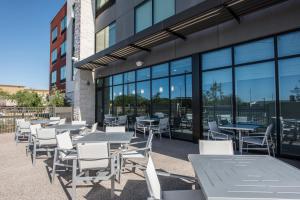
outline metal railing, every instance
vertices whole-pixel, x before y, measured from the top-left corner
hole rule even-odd
[[[16,119],[34,120],[35,119],[46,119],[50,117],[55,116],[68,119],[66,120],[70,122],[73,118],[73,111],[72,107],[0,107],[0,133],[6,133],[15,132],[15,130],[16,124],[15,126]]]

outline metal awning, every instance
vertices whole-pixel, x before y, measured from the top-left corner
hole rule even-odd
[[[288,0],[222,0],[224,1],[216,0],[206,0],[206,1],[188,9],[146,29],[112,46],[89,57],[74,64],[76,68],[86,70],[93,70],[100,67],[108,66],[109,64],[119,60],[125,60],[132,55],[142,51],[150,52],[152,48],[159,45],[179,38],[185,40],[187,35],[197,32],[233,19],[240,23],[240,16],[242,16],[258,10],[264,8],[283,2]]]

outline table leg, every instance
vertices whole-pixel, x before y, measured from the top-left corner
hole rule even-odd
[[[242,145],[243,145],[241,137],[242,137],[242,132],[243,131],[239,130],[239,139],[238,137],[239,141],[239,149],[241,155],[242,153]]]

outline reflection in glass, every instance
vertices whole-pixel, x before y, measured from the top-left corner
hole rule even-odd
[[[135,84],[133,83],[131,84],[125,84],[124,87],[124,114],[130,116],[134,116],[135,112],[135,104],[136,106],[135,97],[136,92],[135,89]]]
[[[128,83],[136,81],[135,80],[135,71],[131,71],[131,72],[124,73],[124,83]]]
[[[280,102],[281,114],[280,112],[281,130],[281,149],[282,153],[286,154],[295,155],[300,155],[300,108],[299,110],[300,104],[300,58],[295,58],[291,59],[279,60],[279,68]]]
[[[202,88],[203,108],[203,126],[204,130],[208,131],[208,121],[217,121],[218,124],[221,125],[232,123],[232,68],[218,70],[214,71],[204,72],[202,78],[203,84]]]
[[[152,113],[154,114],[158,112],[161,113],[163,113],[164,116],[168,116],[169,114],[169,81],[170,80],[167,78],[162,79],[152,80]]]
[[[168,65],[169,67],[168,63],[164,63],[164,64],[157,65],[152,67],[152,78],[157,78],[161,77],[168,76],[169,72],[169,68]]]
[[[137,71],[137,81],[147,80],[150,79],[150,68],[144,68],[146,69],[141,69]]]
[[[278,56],[282,57],[283,56],[288,56],[298,54],[300,54],[300,31],[296,32],[294,32],[278,36]]]
[[[231,48],[225,48],[227,49],[223,49],[206,53],[202,55],[202,70],[204,70],[216,68],[228,66],[232,65]]]
[[[112,76],[110,76],[105,78],[104,79],[104,85],[107,86],[111,86],[112,84]]]
[[[186,58],[178,60],[171,62],[171,75],[181,74],[186,73],[192,72],[192,61],[191,57],[187,57],[189,58]]]
[[[112,114],[112,106],[113,104],[112,101],[113,103],[112,99],[113,101],[112,96],[112,87],[105,87],[104,90],[104,114]]]
[[[275,115],[275,91],[274,68],[274,62],[267,62],[265,63],[257,64],[240,67],[236,68],[236,91],[237,113],[237,119],[240,119],[244,122],[248,122],[262,125],[266,126],[272,123],[272,119]]]
[[[136,89],[137,97],[137,116],[151,115],[150,114],[150,81],[146,81],[142,82],[138,82],[137,85],[137,91]]]
[[[122,115],[123,113],[123,86],[121,85],[117,86],[114,86],[113,89],[113,114],[119,116],[117,115]]]
[[[171,123],[173,135],[179,135],[182,137],[189,137],[185,139],[192,139],[192,118],[193,120],[192,113],[192,76],[190,75],[181,75],[183,76],[179,76],[171,77],[170,83],[171,103]]]
[[[274,42],[273,38],[267,38],[269,39],[265,39],[249,43],[244,44],[234,47],[235,60],[235,64],[239,64],[244,63],[257,61],[274,58]]]
[[[117,74],[119,75],[114,75],[113,78],[113,83],[114,85],[118,85],[123,83],[123,74]]]

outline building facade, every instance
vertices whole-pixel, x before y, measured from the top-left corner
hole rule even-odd
[[[82,118],[103,123],[104,114],[127,115],[132,126],[136,116],[162,114],[169,117],[173,138],[195,141],[207,137],[208,121],[216,121],[220,125],[230,123],[254,123],[264,127],[273,123],[272,137],[276,145],[276,152],[280,155],[300,156],[300,88],[300,20],[300,2],[296,0],[253,1],[245,0],[183,0],[134,0],[130,1],[116,0],[99,0],[95,2],[86,0],[77,3],[95,9],[90,13],[86,14],[90,20],[86,31],[82,26],[80,32],[88,31],[88,34],[80,34],[80,48],[84,45],[90,50],[83,56],[79,56],[79,62],[74,63],[78,69],[75,81],[75,106]]]
[[[50,92],[53,88],[63,91],[61,92],[65,92],[66,88],[66,61],[67,39],[67,4],[66,2],[53,19],[50,24],[50,71],[49,88]]]

